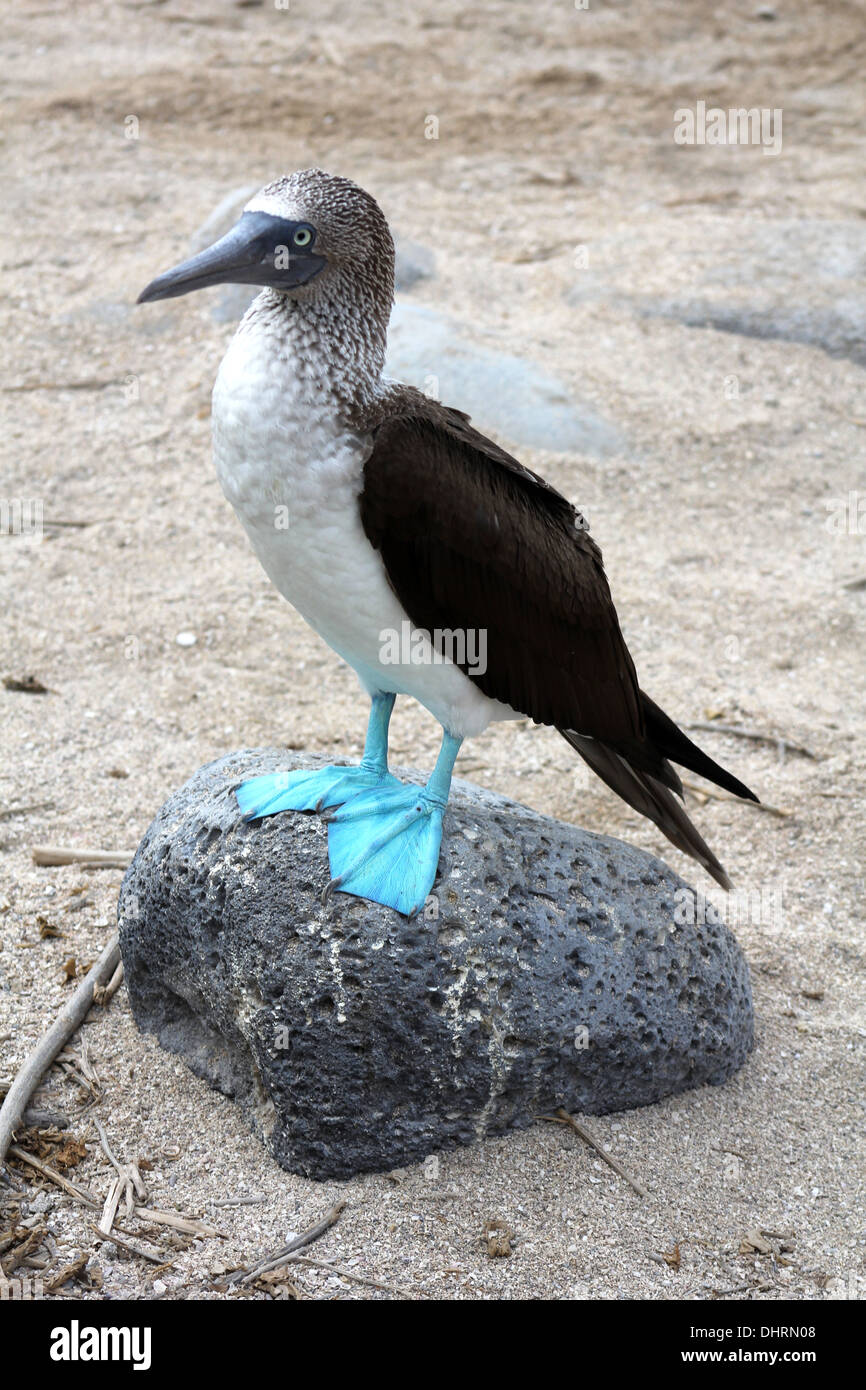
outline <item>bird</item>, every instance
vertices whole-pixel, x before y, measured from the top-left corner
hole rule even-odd
[[[268,183],[247,203],[237,223],[216,244],[153,279],[138,297],[143,304],[229,282],[260,287],[218,367],[212,398],[213,455],[218,479],[270,581],[356,674],[371,703],[361,762],[251,776],[235,788],[239,812],[248,823],[285,811],[319,811],[326,818],[330,875],[323,897],[338,891],[377,902],[410,918],[424,907],[435,881],[453,769],[461,745],[495,721],[521,719],[552,727],[607,785],[728,890],[730,878],[683,808],[678,765],[749,801],[756,794],[702,751],[642,689],[623,636],[599,549],[582,515],[563,494],[474,427],[466,414],[384,374],[386,342],[394,291],[394,242],[386,219],[374,197],[348,178],[310,167]],[[425,786],[402,782],[388,768],[388,724],[397,695],[414,697],[442,727],[440,752]]]

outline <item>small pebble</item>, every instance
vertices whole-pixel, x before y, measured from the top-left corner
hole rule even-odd
[[[175,640],[177,645],[184,647],[193,647],[197,642],[197,635],[190,631],[183,631],[178,633]]]

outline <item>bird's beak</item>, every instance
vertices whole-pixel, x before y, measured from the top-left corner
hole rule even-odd
[[[169,270],[150,282],[138,297],[138,303],[181,296],[191,291],[222,283],[241,283],[288,290],[308,282],[325,266],[326,259],[309,248],[299,249],[293,245],[293,236],[298,223],[262,212],[248,210],[228,233],[205,251]]]

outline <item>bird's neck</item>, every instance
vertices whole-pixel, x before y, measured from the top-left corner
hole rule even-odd
[[[351,425],[381,393],[386,341],[388,314],[358,287],[350,284],[339,287],[340,293],[324,292],[310,298],[294,297],[265,289],[250,309],[239,331],[263,334],[268,340],[268,352],[273,355],[275,371],[291,371],[296,380],[309,386],[311,400],[327,400]]]

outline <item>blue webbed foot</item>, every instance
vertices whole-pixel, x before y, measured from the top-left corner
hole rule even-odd
[[[422,909],[435,880],[441,843],[445,800],[422,787],[400,784],[360,792],[328,817],[328,847],[332,878],[324,897],[338,891],[380,902],[410,917]]]
[[[250,821],[288,809],[299,811],[315,811],[339,805],[364,790],[390,787],[402,787],[402,783],[384,768],[362,764],[355,766],[330,766],[314,770],[289,771],[258,776],[243,782],[236,790],[236,796],[244,821]]]

